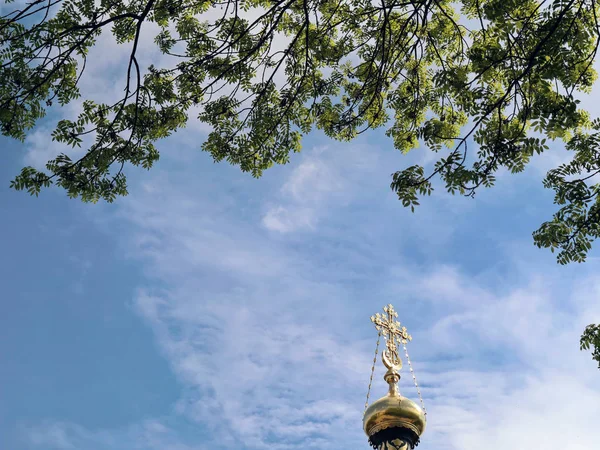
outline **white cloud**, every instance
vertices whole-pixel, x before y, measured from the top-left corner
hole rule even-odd
[[[303,207],[299,206],[294,208],[289,208],[281,205],[277,205],[268,209],[263,218],[263,224],[267,229],[283,233],[294,231],[300,229],[313,229],[316,224],[316,213],[315,209],[308,207]]]
[[[58,154],[67,152],[68,148],[61,144],[51,140],[51,129],[47,127],[39,127],[28,135],[26,139],[27,148],[27,152],[25,156],[25,164],[30,165],[39,170],[44,170],[47,162],[52,159],[54,159]]]
[[[76,448],[72,442],[72,432],[60,423],[56,422],[54,423],[47,423],[41,426],[40,426],[26,430],[30,443],[34,445],[38,445],[44,447],[51,446],[49,447],[60,449],[71,449]]]
[[[436,368],[435,357],[425,361],[426,371],[423,380],[434,384],[434,389],[422,389],[432,394],[430,414],[432,444],[444,442],[452,449],[501,449],[511,446],[517,448],[544,448],[556,441],[560,422],[561,447],[575,450],[592,448],[600,439],[600,431],[589,418],[600,416],[600,388],[597,371],[587,354],[578,352],[577,343],[584,324],[600,318],[600,308],[596,300],[600,281],[595,277],[578,280],[587,287],[564,298],[552,290],[558,281],[550,275],[534,274],[528,284],[509,288],[507,294],[497,294],[455,272],[451,277],[448,295],[439,294],[450,301],[454,313],[444,314],[431,326],[423,351],[437,350],[437,356],[452,355],[461,356],[464,369],[458,378],[448,378],[448,373]],[[477,368],[489,358],[487,369]],[[437,278],[433,270],[432,285]]]
[[[263,217],[262,224],[266,229],[283,233],[306,230],[314,230],[318,227],[319,221],[337,207],[347,205],[358,190],[372,185],[372,179],[368,177],[373,174],[378,158],[377,153],[369,146],[357,144],[352,146],[335,143],[330,147],[318,147],[307,151],[300,162],[290,173],[279,191],[276,201],[271,201]],[[339,157],[342,152],[344,157]]]
[[[267,229],[283,233],[306,229],[314,229],[326,205],[326,201],[332,200],[333,194],[343,192],[345,185],[337,168],[328,164],[322,157],[323,149],[317,149],[307,155],[304,159],[291,173],[288,179],[282,187],[280,195],[281,203],[270,206],[263,218],[263,224]]]
[[[179,405],[179,411],[201,424],[213,428],[218,435],[226,435],[250,448],[282,448],[315,447],[305,440],[318,439],[315,443],[318,448],[335,448],[335,430],[348,428],[350,434],[359,435],[352,425],[360,420],[359,410],[343,396],[343,387],[358,387],[356,381],[360,376],[360,357],[331,336],[327,330],[307,324],[306,320],[289,313],[289,308],[276,308],[271,298],[264,298],[264,306],[253,296],[244,300],[222,298],[192,303],[186,290],[159,299],[142,293],[136,302],[141,314],[149,320],[174,371],[190,391]],[[324,394],[336,392],[334,396]]]
[[[339,173],[332,167],[328,166],[322,159],[319,159],[318,154],[323,152],[316,151],[315,154],[307,158],[293,170],[288,180],[282,187],[282,193],[291,196],[292,199],[299,202],[304,201],[314,201],[319,199],[329,193],[342,189],[342,184]]]
[[[254,448],[297,448],[300,439],[305,447],[325,448],[333,445],[331,429],[352,428],[360,419],[360,413],[343,394],[346,389],[355,390],[349,396],[363,395],[362,350],[347,347],[340,338],[341,324],[334,323],[330,330],[314,322],[327,323],[333,311],[340,307],[345,293],[343,288],[319,281],[310,275],[315,269],[271,243],[251,226],[230,221],[226,215],[212,215],[213,203],[199,199],[174,199],[175,192],[168,191],[139,200],[128,199],[129,207],[125,215],[133,220],[141,234],[142,248],[134,240],[133,252],[143,260],[154,279],[164,280],[171,287],[166,290],[143,289],[135,301],[136,308],[155,331],[160,347],[171,364],[176,375],[186,387],[186,395],[177,406],[180,413]],[[327,397],[329,392],[338,392],[335,397]],[[154,235],[161,237],[155,240],[145,238]],[[325,306],[322,298],[329,298]]]
[[[151,419],[120,429],[106,430],[90,430],[76,424],[61,422],[47,422],[37,426],[27,428],[23,430],[29,443],[45,450],[68,450],[72,449],[81,450],[129,450],[136,449],[159,450],[189,450],[198,449],[202,447],[188,445],[167,426],[158,420]]]

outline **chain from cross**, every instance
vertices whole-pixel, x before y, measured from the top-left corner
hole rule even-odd
[[[402,366],[402,361],[398,352],[398,348],[396,342],[404,344],[408,341],[412,341],[412,338],[405,328],[399,322],[395,320],[398,316],[392,305],[390,304],[383,308],[385,314],[377,313],[373,316],[371,316],[371,320],[374,324],[376,329],[383,334],[386,344],[386,349],[382,354],[382,359],[385,366],[389,369],[393,367]]]

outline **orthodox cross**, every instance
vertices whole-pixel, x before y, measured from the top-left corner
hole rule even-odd
[[[401,366],[402,362],[398,353],[398,349],[396,342],[404,344],[408,341],[412,340],[405,327],[401,326],[399,322],[395,320],[398,316],[392,305],[390,304],[383,308],[385,314],[376,313],[371,319],[378,331],[383,334],[386,341],[386,349],[383,354],[383,360],[386,367],[391,368],[391,366]]]

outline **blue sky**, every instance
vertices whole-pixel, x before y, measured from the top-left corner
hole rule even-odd
[[[389,188],[391,172],[431,157],[424,148],[402,156],[380,132],[373,132],[350,144],[333,142],[316,132],[305,138],[303,151],[289,165],[272,168],[259,181],[226,164],[216,164],[198,148],[206,130],[193,125],[160,143],[162,158],[151,172],[129,170],[130,195],[112,204],[84,205],[53,188],[36,198],[7,189],[9,182],[24,164],[40,165],[59,150],[48,138],[57,115],[50,115],[23,144],[2,139],[5,162],[0,168],[2,220],[0,347],[0,448],[12,450],[109,450],[274,449],[367,449],[361,418],[376,336],[369,317],[391,301],[414,338],[409,347],[429,415],[421,450],[527,449],[555,445],[557,424],[561,426],[561,448],[572,450],[595,448],[600,440],[600,373],[588,354],[578,351],[578,338],[586,324],[600,321],[600,286],[598,250],[582,265],[558,266],[550,252],[533,247],[531,233],[553,213],[552,194],[541,187],[544,172],[567,156],[555,147],[518,176],[501,175],[495,188],[480,192],[474,200],[451,196],[439,190],[413,214],[403,208]],[[96,51],[114,57],[91,66],[83,92],[102,99],[117,90],[124,53],[109,41],[101,41]],[[382,370],[376,370],[371,399],[385,394]],[[416,393],[406,373],[400,384],[403,394],[416,400]],[[76,105],[54,114],[70,114]],[[149,43],[145,56],[154,59]]]

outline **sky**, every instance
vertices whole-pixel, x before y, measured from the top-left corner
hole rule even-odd
[[[348,143],[335,143],[316,131],[305,137],[302,152],[257,180],[226,163],[215,163],[199,147],[207,131],[195,123],[160,143],[161,159],[151,171],[128,170],[130,195],[110,204],[85,204],[68,198],[59,188],[46,190],[37,198],[9,189],[9,182],[25,164],[40,167],[61,149],[50,141],[49,134],[57,119],[76,112],[77,104],[52,112],[22,143],[1,138],[4,162],[0,167],[1,246],[0,250],[0,450],[75,450],[368,449],[361,421],[377,335],[369,317],[391,302],[414,339],[408,347],[429,416],[420,450],[487,450],[561,447],[565,450],[590,450],[600,443],[600,372],[588,353],[579,351],[579,337],[586,324],[600,322],[600,258],[596,248],[585,263],[559,267],[552,252],[534,247],[531,233],[556,210],[552,193],[540,184],[546,171],[569,156],[556,145],[520,175],[499,175],[497,185],[468,200],[438,190],[413,213],[403,208],[389,187],[392,172],[432,158],[425,147],[402,156],[379,130]],[[107,40],[100,41],[83,86],[85,95],[101,100],[118,91],[126,51]],[[374,400],[387,392],[379,362],[370,397]],[[399,386],[403,395],[419,401],[406,369]],[[149,61],[158,58],[148,38],[140,50]],[[594,107],[595,93],[585,101]]]

